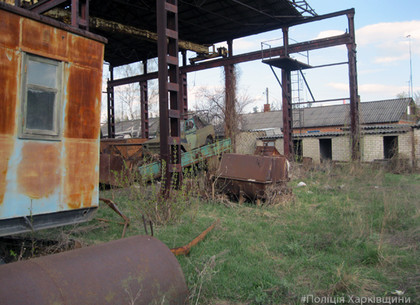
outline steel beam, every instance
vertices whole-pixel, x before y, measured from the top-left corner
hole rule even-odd
[[[349,14],[355,14],[355,12],[354,8],[350,9],[335,12],[322,15],[318,15],[313,17],[304,17],[303,19],[297,20],[292,21],[285,24],[285,26],[290,27],[302,24],[328,19],[341,16],[346,16]]]
[[[41,14],[48,11],[57,6],[67,1],[68,0],[48,0],[46,1],[40,1],[36,3],[30,7],[28,9],[39,14]]]
[[[158,39],[158,34],[150,31],[127,25],[117,22],[97,17],[91,16],[89,19],[89,24],[88,24],[91,28],[96,29],[110,33],[122,34],[135,36],[144,40],[156,43]],[[183,40],[179,40],[179,48],[205,54],[209,53],[209,47],[207,46]],[[55,8],[44,15],[66,22],[70,17],[70,13],[67,11],[59,8]]]
[[[180,73],[187,73],[205,70],[206,69],[220,67],[232,64],[237,64],[257,60],[261,60],[263,55],[261,51],[256,51],[247,53],[200,63],[200,64],[189,65],[180,67]],[[334,36],[326,38],[293,44],[290,44],[288,48],[289,54],[331,47],[348,44],[352,42],[351,34],[344,34],[342,35]],[[159,76],[157,72],[156,72],[119,79],[109,82],[110,86],[119,86],[121,85],[139,82],[145,80],[155,79]],[[284,56],[284,46],[270,49],[271,56]]]

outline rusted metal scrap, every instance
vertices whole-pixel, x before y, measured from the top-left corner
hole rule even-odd
[[[194,239],[189,243],[187,245],[171,249],[170,251],[175,255],[188,255],[192,247],[194,246],[204,239],[207,234],[220,222],[220,219],[218,219],[209,227]]]
[[[251,155],[229,154],[223,154],[220,165],[216,174],[216,187],[223,192],[233,195],[240,199],[246,197],[252,200],[259,200],[265,197],[267,187],[274,185],[285,185],[288,180],[288,162],[285,156],[259,156]]]
[[[69,305],[126,304],[185,304],[188,295],[188,291],[183,273],[177,260],[165,244],[150,236],[135,236],[127,238],[56,254],[8,264],[0,265],[0,299],[2,305],[63,304]]]
[[[282,156],[274,146],[257,146],[255,151],[254,154],[254,155],[265,156]]]
[[[118,207],[112,200],[104,198],[99,198],[99,200],[104,202],[105,203],[113,210],[119,215],[123,218],[124,222],[124,226],[122,236],[122,238],[124,238],[126,230],[130,222],[130,219],[121,212]]]
[[[101,139],[100,146],[100,182],[106,184],[116,186],[122,186],[127,179],[129,181],[135,178],[133,175],[134,170],[143,160],[143,151],[142,144],[147,141],[147,139],[139,138],[132,138],[128,139]]]

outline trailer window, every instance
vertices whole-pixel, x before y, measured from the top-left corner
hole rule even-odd
[[[25,54],[24,59],[22,85],[23,83],[23,100],[21,122],[21,137],[26,138],[53,139],[59,138],[60,126],[59,113],[61,102],[62,64],[61,62],[32,55]]]

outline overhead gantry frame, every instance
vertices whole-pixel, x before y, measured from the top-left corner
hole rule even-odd
[[[328,14],[305,18],[294,22],[290,22],[287,26],[282,28],[283,32],[284,42],[283,46],[270,49],[270,56],[288,57],[289,54],[302,52],[343,45],[347,45],[348,61],[340,64],[348,64],[350,101],[351,153],[352,160],[360,160],[359,114],[359,107],[360,99],[358,93],[356,58],[356,49],[354,25],[354,17],[355,13],[354,9],[350,9]],[[349,32],[336,36],[297,43],[289,44],[288,35],[288,29],[293,26],[346,15],[347,16]],[[228,42],[229,50],[229,56],[223,58],[211,60],[191,65],[184,65],[178,69],[183,76],[190,72],[194,72],[217,67],[224,67],[227,72],[226,83],[226,89],[230,86],[229,79],[230,75],[228,67],[232,67],[235,64],[257,60],[261,60],[264,56],[261,51],[257,51],[233,56],[231,50],[232,46],[231,42]],[[283,102],[283,109],[288,109],[289,111],[283,113],[284,131],[285,136],[284,141],[284,150],[286,155],[291,159],[292,149],[292,121],[290,80],[287,82],[287,69],[284,69],[283,74],[285,74],[282,82],[284,86],[282,90]],[[158,73],[154,72],[135,76],[108,81],[108,87],[113,87],[131,83],[142,82],[153,79],[158,78]],[[184,96],[184,108],[186,108],[186,99]],[[184,81],[183,86],[185,92],[186,84]],[[227,96],[228,104],[229,100]]]
[[[226,113],[235,111],[234,98],[231,91],[233,76],[233,65],[239,63],[262,59],[261,51],[257,51],[233,56],[232,49],[232,40],[228,40],[229,52],[227,57],[221,58],[187,66],[186,54],[185,50],[192,50],[198,53],[208,52],[208,47],[178,40],[178,5],[177,0],[156,0],[157,34],[93,17],[89,19],[89,0],[40,0],[28,9],[40,14],[45,13],[57,19],[66,19],[74,27],[89,30],[89,27],[102,29],[110,31],[122,31],[152,41],[158,40],[158,50],[159,72],[147,73],[147,59],[143,60],[144,74],[121,79],[114,79],[113,66],[110,67],[111,77],[107,84],[108,114],[108,137],[115,137],[115,129],[114,86],[140,82],[141,95],[142,136],[148,138],[148,107],[147,80],[159,78],[160,121],[161,135],[161,156],[167,163],[167,187],[171,186],[171,180],[174,173],[181,175],[179,170],[180,158],[179,154],[180,120],[185,115],[188,108],[187,93],[187,73],[217,67],[224,67],[226,74],[225,84],[226,88]],[[359,117],[359,100],[357,84],[356,49],[354,30],[354,9],[317,16],[305,0],[290,0],[293,5],[311,16],[281,24],[285,44],[281,47],[269,49],[271,56],[288,57],[289,54],[341,45],[346,45],[348,53],[351,130],[352,160],[360,160]],[[339,16],[346,15],[348,19],[349,32],[342,35],[299,43],[289,45],[288,36],[288,29],[293,26]],[[292,117],[291,104],[290,71],[282,69],[283,91],[284,126],[285,134],[285,153],[290,159],[292,152]],[[68,1],[72,4],[70,14],[57,8]],[[178,44],[182,49],[183,67],[178,67]],[[229,136],[232,124],[227,115],[226,130]],[[282,17],[267,15],[267,18],[276,19]],[[234,2],[245,5],[242,1],[234,0]],[[21,0],[16,0],[18,7]]]

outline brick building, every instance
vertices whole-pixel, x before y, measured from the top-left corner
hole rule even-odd
[[[371,162],[377,160],[389,159],[396,155],[407,160],[414,164],[419,159],[420,149],[420,137],[419,125],[416,125],[416,106],[411,97],[387,100],[360,103],[361,141],[361,159],[365,162]],[[349,161],[351,154],[349,131],[349,105],[335,105],[328,106],[294,109],[294,141],[294,150],[296,158],[311,157],[314,163],[319,163],[325,160],[340,161]],[[283,135],[279,131],[282,125],[282,111],[269,112],[255,113],[243,115],[241,129],[249,134],[249,131],[266,131],[266,136],[257,136],[254,144],[250,142],[248,146],[259,145],[274,145],[281,154],[283,150]],[[248,152],[253,149],[248,147]]]

